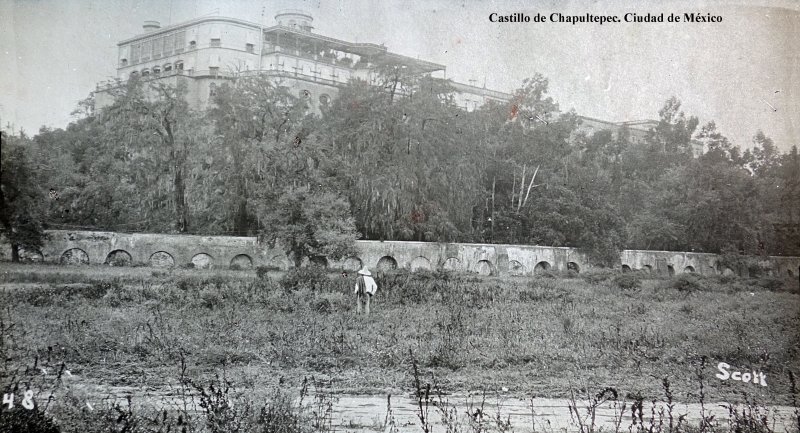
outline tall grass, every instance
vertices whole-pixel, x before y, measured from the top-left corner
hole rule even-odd
[[[783,404],[791,399],[787,370],[800,370],[796,342],[800,340],[800,296],[795,282],[766,283],[761,279],[735,279],[704,277],[623,280],[616,275],[575,278],[487,278],[439,272],[377,274],[379,288],[370,317],[356,315],[352,291],[354,276],[297,272],[289,275],[236,271],[219,273],[182,270],[153,276],[150,269],[136,268],[130,273],[93,274],[92,269],[63,271],[36,265],[45,271],[37,277],[23,276],[23,267],[2,275],[9,287],[0,293],[4,386],[12,375],[36,359],[52,372],[61,363],[84,381],[120,383],[139,387],[160,385],[157,378],[185,362],[184,375],[208,391],[216,370],[224,366],[231,381],[257,388],[276,388],[274,377],[285,375],[280,388],[301,389],[303,376],[322,375],[336,379],[338,389],[361,392],[380,392],[408,389],[408,353],[413,352],[421,375],[436,373],[445,389],[467,391],[481,389],[484,383],[506,383],[511,392],[524,393],[539,383],[549,382],[548,397],[571,397],[569,378],[585,373],[591,382],[637,391],[644,401],[663,395],[662,383],[652,378],[691,370],[703,358],[770,371],[770,402]],[[703,392],[734,402],[745,402],[736,389],[720,381],[704,383]],[[688,396],[697,386],[684,380],[672,383],[669,391]],[[233,418],[260,417],[264,406],[251,401],[249,412]],[[267,410],[265,419],[284,419],[285,405]],[[171,412],[158,424],[180,427]],[[277,395],[269,396],[269,402],[294,401],[294,397]],[[235,411],[241,409],[240,395],[215,400],[233,399]],[[22,281],[35,282],[33,287],[12,287]],[[123,401],[119,410],[128,411]]]

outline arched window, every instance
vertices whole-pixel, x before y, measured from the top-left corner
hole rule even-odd
[[[181,61],[176,61],[174,66],[177,71],[182,71],[184,68],[184,63]]]
[[[189,42],[189,49],[192,50],[196,49],[197,47],[196,41],[193,40]]]
[[[327,107],[330,103],[330,96],[326,94],[322,94],[319,98],[320,106],[323,107]]]
[[[143,69],[141,73],[142,77],[150,75],[150,70],[148,69]]]
[[[154,66],[152,69],[152,73],[155,75],[160,75],[161,71],[161,68],[158,66]]]
[[[209,84],[209,97],[214,97],[216,94],[216,90],[217,88],[216,83],[213,83],[213,82]]]
[[[168,72],[172,71],[172,64],[168,63],[163,66],[163,71],[164,73],[168,73]]]

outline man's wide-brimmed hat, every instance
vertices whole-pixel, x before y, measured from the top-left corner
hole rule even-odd
[[[370,271],[366,268],[360,269],[357,273],[361,275],[369,276],[371,275]]]

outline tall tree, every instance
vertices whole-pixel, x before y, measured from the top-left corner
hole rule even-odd
[[[446,81],[423,77],[393,96],[390,88],[375,87],[361,81],[353,81],[342,90],[330,109],[323,112],[324,130],[331,132],[321,135],[338,168],[336,172],[342,188],[347,191],[359,230],[369,238],[442,241],[462,239],[471,229],[472,201],[480,184],[480,171],[475,167],[480,154],[475,142],[470,140],[465,113],[456,107],[450,94],[453,90]]]
[[[218,89],[208,113],[208,119],[213,122],[216,138],[203,153],[207,170],[198,174],[204,178],[199,180],[198,188],[209,189],[211,183],[227,192],[219,197],[217,214],[223,219],[216,227],[241,236],[257,232],[256,207],[253,199],[258,190],[273,189],[279,180],[275,179],[279,164],[276,148],[288,142],[293,146],[302,146],[307,133],[303,128],[303,122],[308,106],[307,102],[291,95],[287,88],[264,76],[239,77]]]
[[[313,189],[307,186],[287,187],[275,203],[262,203],[259,210],[264,226],[263,237],[268,241],[283,247],[296,266],[300,267],[305,259],[311,260],[320,256],[335,260],[339,260],[356,253],[355,241],[358,237],[347,200],[333,192]]]
[[[44,236],[42,224],[44,217],[44,193],[38,186],[37,175],[31,163],[28,152],[28,144],[30,140],[22,134],[18,137],[7,135],[5,131],[0,131],[2,142],[0,173],[0,224],[2,224],[2,232],[10,243],[12,248],[12,261],[18,262],[20,258],[20,248],[32,250],[41,248]]]
[[[132,78],[126,85],[117,88],[115,102],[101,113],[99,119],[106,129],[107,137],[125,143],[129,143],[131,153],[158,173],[169,174],[170,203],[172,208],[173,229],[180,233],[188,232],[190,228],[189,207],[187,203],[187,162],[189,154],[195,146],[198,138],[195,134],[201,132],[196,114],[190,109],[186,99],[186,83],[180,80],[174,85],[158,80],[150,82]],[[149,189],[157,191],[158,184],[151,184]]]

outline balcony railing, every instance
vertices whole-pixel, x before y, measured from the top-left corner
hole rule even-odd
[[[295,79],[322,84],[332,86],[344,86],[348,81],[323,78],[316,75],[311,75],[299,72],[288,71],[272,68],[274,69],[263,69],[259,71],[246,71],[234,74],[226,75],[230,77],[238,76],[243,77],[249,77],[261,75],[271,77]]]
[[[355,61],[351,58],[335,58],[328,56],[310,54],[297,49],[282,47],[270,44],[265,44],[262,49],[262,56],[266,56],[274,54],[278,54],[316,62],[354,70],[357,69],[366,69],[372,66],[364,61]]]

